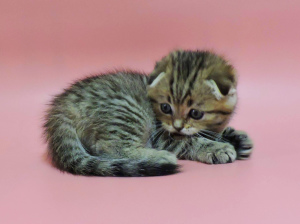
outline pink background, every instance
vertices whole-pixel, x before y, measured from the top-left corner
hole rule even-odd
[[[0,5],[0,142],[0,223],[28,223],[33,224],[62,223],[66,224],[93,223],[170,223],[174,224],[213,223],[300,223],[300,168],[299,164],[300,150],[299,138],[300,110],[299,78],[300,66],[300,2],[295,0],[269,1],[254,0],[248,1],[187,0],[183,1],[165,0],[113,0],[109,1],[57,0],[1,0]],[[144,178],[107,178],[74,176],[62,173],[51,166],[43,157],[46,147],[42,139],[42,119],[46,104],[52,97],[74,80],[89,74],[115,68],[130,68],[150,72],[155,62],[173,48],[197,49],[212,49],[227,56],[236,67],[240,75],[239,90],[239,107],[231,125],[239,129],[246,129],[255,141],[255,152],[249,161],[238,161],[232,164],[212,166],[190,161],[180,161],[182,172],[173,176]]]

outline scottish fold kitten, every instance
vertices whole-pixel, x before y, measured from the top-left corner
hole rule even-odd
[[[105,176],[151,176],[172,174],[178,172],[177,158],[198,161],[210,164],[220,164],[232,162],[238,159],[245,159],[250,156],[253,146],[252,142],[245,132],[239,131],[226,127],[234,111],[237,100],[237,78],[233,67],[222,57],[207,51],[173,51],[157,63],[151,75],[128,71],[121,71],[94,76],[80,80],[72,85],[61,94],[54,98],[47,113],[44,126],[49,155],[57,168],[75,174]]]

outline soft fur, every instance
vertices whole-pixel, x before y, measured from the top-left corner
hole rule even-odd
[[[248,158],[252,151],[252,142],[245,133],[229,128],[225,129],[235,108],[237,99],[236,85],[237,81],[234,69],[228,62],[218,55],[204,51],[174,51],[157,63],[154,70],[149,76],[134,72],[117,72],[90,77],[77,82],[54,99],[46,115],[45,132],[48,143],[48,152],[54,164],[60,169],[74,174],[106,176],[147,176],[172,174],[178,171],[177,158],[193,160],[211,164],[232,162],[237,158],[243,159]],[[168,104],[167,108],[172,110],[168,113],[163,112],[162,105]],[[193,119],[196,115],[202,118]]]

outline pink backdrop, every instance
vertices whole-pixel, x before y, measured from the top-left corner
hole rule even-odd
[[[299,141],[300,107],[299,81],[300,63],[300,2],[295,0],[247,1],[187,0],[183,1],[167,0],[114,0],[110,1],[56,0],[1,0],[0,5],[0,125],[0,223],[29,223],[33,224],[62,223],[66,224],[87,223],[170,223],[174,224],[213,223],[300,223],[300,168],[299,164],[300,150]],[[42,158],[47,146],[43,142],[41,125],[46,103],[71,82],[88,74],[115,68],[130,68],[149,72],[153,68],[154,62],[174,48],[197,49],[212,49],[227,56],[237,68],[240,75],[238,111],[231,124],[237,128],[247,130],[255,141],[255,152],[249,161],[238,161],[232,164],[211,166],[195,162],[181,161],[182,172],[173,176],[146,178],[110,178],[74,176],[59,172]]]

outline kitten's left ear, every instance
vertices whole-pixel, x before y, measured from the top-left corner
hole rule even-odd
[[[235,75],[232,70],[232,73],[222,74],[214,74],[209,76],[207,80],[205,80],[205,84],[209,86],[212,90],[212,92],[218,100],[220,100],[225,97],[228,96],[236,94],[236,83],[237,85],[236,75]]]

